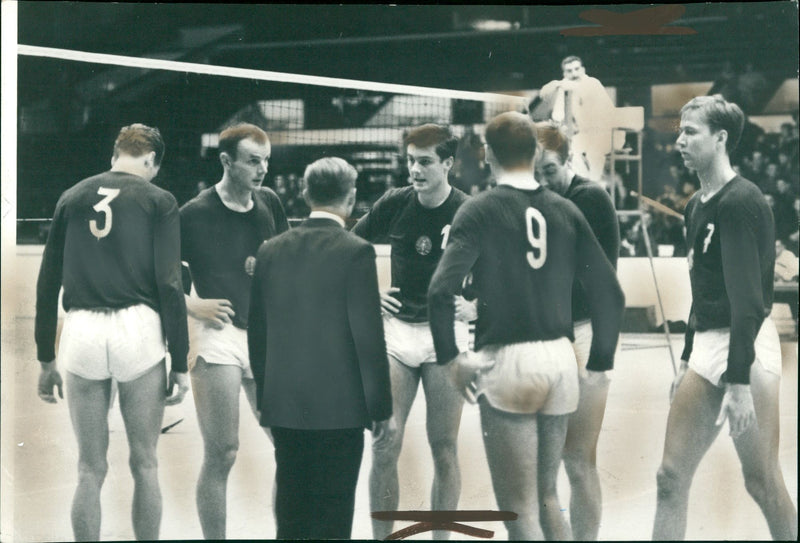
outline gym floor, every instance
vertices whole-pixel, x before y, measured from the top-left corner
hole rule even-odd
[[[25,315],[6,320],[2,335],[5,386],[13,386],[13,396],[5,396],[3,467],[12,486],[3,488],[4,510],[2,540],[27,541],[60,541],[72,539],[69,510],[76,481],[77,452],[66,403],[46,404],[36,396],[37,367],[33,337],[33,319]],[[655,475],[662,451],[672,370],[664,335],[624,334],[612,381],[604,425],[599,444],[598,461],[604,498],[600,540],[637,540],[650,538],[656,502]],[[769,539],[768,529],[759,509],[746,492],[732,442],[724,430],[698,468],[690,499],[687,539]],[[163,426],[179,421],[159,441],[160,478],[164,502],[161,537],[165,539],[201,539],[202,535],[194,502],[194,490],[202,458],[202,442],[190,394],[181,405],[167,408]],[[239,456],[229,478],[227,538],[248,539],[275,538],[275,527],[270,505],[275,465],[271,444],[256,422],[242,394]],[[108,456],[110,467],[102,495],[102,540],[133,540],[130,518],[132,481],[127,464],[127,445],[120,412],[116,404],[110,411],[111,444]],[[399,467],[401,480],[400,510],[429,509],[432,464],[425,435],[423,394],[419,391],[409,421]],[[463,482],[460,509],[496,509],[481,437],[478,408],[466,404],[459,439],[459,451]],[[783,342],[783,374],[781,396],[781,438],[780,459],[790,496],[797,497],[797,344],[795,340]],[[367,445],[358,486],[353,538],[371,538],[367,484],[371,455]],[[568,516],[569,488],[562,468],[559,486],[562,506]],[[507,537],[502,522],[473,524],[495,532],[495,540]],[[673,350],[679,354],[683,338],[672,335]],[[428,539],[431,533],[415,535],[413,539]],[[396,530],[410,523],[396,523]]]

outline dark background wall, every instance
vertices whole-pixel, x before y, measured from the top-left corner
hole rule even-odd
[[[579,16],[592,8],[627,13],[649,5],[478,6],[300,5],[262,5],[39,2],[23,1],[18,8],[18,42],[24,44],[133,56],[141,56],[264,70],[475,91],[502,91],[537,88],[560,75],[559,60],[572,53],[582,57],[589,73],[617,90],[617,105],[643,105],[649,117],[651,85],[714,80],[720,89],[731,75],[754,71],[759,77],[744,109],[757,115],[784,80],[798,77],[798,22],[795,2],[688,3],[679,19],[667,25],[690,27],[695,34],[619,35],[580,37],[562,35],[563,30],[591,24]],[[255,100],[296,97],[297,89],[264,82],[150,70],[122,70],[107,66],[20,56],[18,62],[18,217],[50,217],[58,194],[81,178],[107,168],[114,136],[121,125],[140,121],[160,127],[168,144],[168,157],[158,181],[185,201],[199,179],[212,184],[220,173],[216,157],[200,157],[200,135],[214,131],[234,113]],[[489,32],[474,27],[481,20],[499,21],[508,28]]]

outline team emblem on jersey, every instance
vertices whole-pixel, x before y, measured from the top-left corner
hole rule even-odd
[[[256,262],[256,258],[253,256],[248,256],[245,261],[244,266],[245,271],[248,275],[252,276],[254,274]]]
[[[432,243],[429,237],[423,235],[418,238],[415,245],[416,250],[420,255],[424,256],[428,255],[431,251],[432,247]]]

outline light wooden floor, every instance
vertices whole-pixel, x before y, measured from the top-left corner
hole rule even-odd
[[[38,364],[34,363],[33,320],[25,316],[6,323],[2,336],[5,388],[13,378],[13,421],[4,412],[4,440],[13,439],[13,447],[4,448],[3,468],[12,484],[1,489],[4,502],[3,541],[70,541],[70,503],[76,480],[76,447],[65,402],[50,406],[40,401],[35,392]],[[634,540],[650,538],[655,506],[655,474],[661,457],[672,371],[663,335],[623,335],[622,350],[616,365],[598,454],[604,501],[600,540]],[[746,493],[735,452],[727,433],[722,433],[700,465],[692,489],[687,535],[688,539],[769,539],[769,532],[759,510]],[[201,460],[202,444],[190,396],[184,404],[166,409],[164,425],[183,419],[175,428],[162,436],[159,445],[160,477],[164,502],[161,536],[166,539],[200,539],[201,533],[194,502],[194,490]],[[274,465],[272,446],[253,419],[242,394],[241,444],[238,459],[231,473],[228,494],[228,537],[247,539],[274,538],[275,530],[270,504]],[[132,482],[127,465],[127,446],[121,417],[116,406],[110,414],[111,440],[109,455],[110,469],[102,494],[103,517],[101,535],[104,540],[133,539],[130,517]],[[410,416],[400,463],[401,487],[400,509],[428,509],[432,466],[425,435],[423,395],[420,391]],[[485,460],[477,407],[466,405],[458,445],[463,482],[460,509],[497,509]],[[780,458],[789,492],[797,500],[797,342],[783,343],[784,373],[782,382]],[[366,480],[371,460],[367,446],[358,487],[353,538],[371,538]],[[560,482],[562,507],[567,508],[569,491],[563,469]],[[480,526],[496,531],[495,539],[507,537],[502,523],[484,523]],[[683,341],[673,335],[677,354]]]

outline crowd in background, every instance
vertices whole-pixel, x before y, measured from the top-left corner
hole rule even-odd
[[[800,215],[800,163],[798,125],[796,121],[783,123],[779,132],[765,132],[750,124],[750,137],[744,137],[738,153],[733,158],[734,170],[757,185],[761,189],[773,211],[777,239],[796,256],[800,253],[800,239],[798,235],[798,222]],[[654,141],[644,147],[645,170],[644,194],[682,215],[690,198],[700,187],[696,175],[685,168],[679,153],[671,142]],[[683,222],[680,218],[645,205],[644,219],[652,242],[654,255],[669,256],[686,256],[686,248],[683,232]],[[643,256],[647,254],[641,230],[641,219],[634,215],[620,217],[622,243],[620,256]],[[608,188],[613,184],[617,188],[616,209],[636,209],[638,205],[630,183],[620,171],[610,172],[608,167],[602,181]]]

